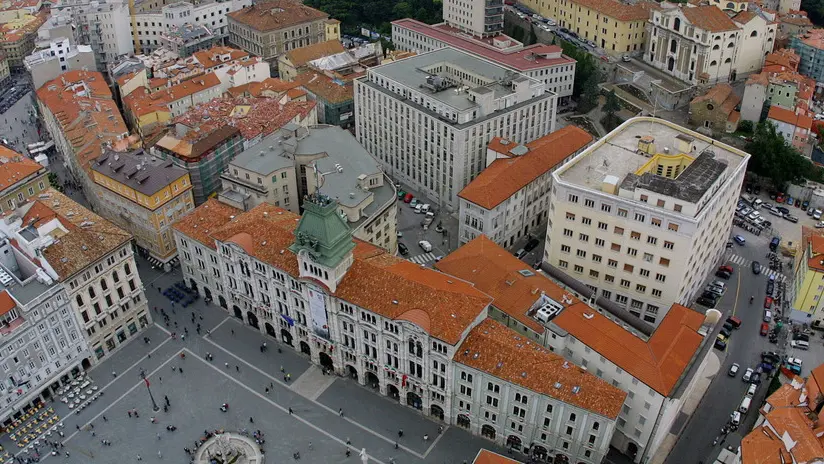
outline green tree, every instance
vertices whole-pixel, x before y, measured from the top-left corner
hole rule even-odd
[[[413,12],[412,8],[410,4],[404,1],[396,3],[392,10],[393,16],[400,18],[407,18],[412,16]]]
[[[605,103],[603,107],[603,111],[607,116],[614,117],[616,112],[620,111],[620,107],[621,108],[619,99],[613,90],[611,90],[606,97]]]
[[[590,74],[588,78],[581,84],[582,88],[578,101],[577,113],[586,113],[593,109],[598,103],[599,91],[597,79],[597,74]]]
[[[816,25],[821,27],[824,23],[824,0],[801,0],[801,9],[807,12],[809,19]]]
[[[580,99],[585,89],[589,90],[588,100],[591,104],[590,109],[597,103],[591,92],[594,92],[597,98],[597,85],[600,80],[600,72],[593,56],[570,43],[558,39],[564,54],[576,60],[577,61],[573,87],[573,98],[577,100]]]
[[[738,130],[741,132],[748,133],[752,133],[754,128],[753,125],[752,121],[747,120],[743,120],[739,122],[738,126]]]
[[[745,149],[752,155],[747,169],[764,177],[770,178],[777,189],[784,190],[789,183],[801,183],[807,178],[814,178],[820,176],[819,170],[812,164],[810,160],[802,156],[795,148],[788,144],[782,135],[776,131],[775,125],[767,121],[763,121],[756,126],[753,135],[752,140]]]

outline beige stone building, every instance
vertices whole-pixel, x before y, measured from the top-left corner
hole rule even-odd
[[[229,42],[233,45],[261,57],[270,62],[274,72],[277,68],[277,60],[278,56],[291,50],[327,41],[327,31],[339,31],[339,27],[328,27],[329,16],[325,13],[291,0],[275,0],[262,2],[228,14]]]
[[[20,154],[0,145],[0,211],[5,212],[11,210],[24,203],[44,190],[48,188],[47,169],[43,166]]]
[[[737,96],[730,85],[723,83],[714,86],[705,93],[693,99],[690,103],[690,123],[698,127],[699,132],[718,135],[725,132],[730,133],[735,131],[741,118],[740,112],[735,109],[741,101],[741,97]]]

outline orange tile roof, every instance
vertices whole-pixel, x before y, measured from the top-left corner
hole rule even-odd
[[[736,14],[732,19],[735,22],[741,24],[746,24],[757,16],[758,16],[755,12],[747,10],[743,10]]]
[[[290,50],[286,52],[286,57],[296,69],[306,65],[310,61],[320,58],[329,56],[346,51],[341,42],[334,39],[315,44]]]
[[[42,250],[42,255],[48,262],[58,275],[61,281],[65,281],[131,241],[132,235],[87,209],[52,188],[48,188],[40,195],[24,217],[24,224],[37,223],[45,218],[57,217],[67,231],[50,245]]]
[[[458,196],[486,209],[493,209],[540,176],[556,167],[563,160],[582,149],[592,141],[592,136],[580,128],[570,125],[527,144],[529,150],[526,154],[506,159],[496,159],[463,189],[459,192]],[[489,148],[498,147],[503,142],[493,140]],[[506,154],[510,150],[499,152]]]
[[[573,0],[573,3],[583,6],[620,21],[646,21],[649,17],[649,13],[651,9],[659,9],[658,5],[651,2],[639,2],[635,4],[624,3],[617,0]]]
[[[802,114],[798,114],[790,110],[775,105],[771,105],[768,115],[768,119],[771,119],[782,122],[804,129],[811,130],[813,119],[808,116]]]
[[[544,327],[527,313],[542,294],[566,306],[553,320],[555,324],[664,396],[670,394],[699,347],[703,337],[697,331],[703,323],[703,315],[675,303],[670,309],[649,341],[645,342],[608,318],[593,310],[540,273],[526,277],[518,271],[530,270],[526,265],[484,235],[481,235],[456,250],[434,265],[437,269],[473,283],[477,288],[493,297],[494,306],[535,332],[544,333]]]
[[[738,30],[738,26],[732,21],[726,13],[719,8],[713,5],[681,8],[681,11],[690,23],[698,28],[712,32],[720,32]]]
[[[4,191],[10,187],[14,186],[19,182],[41,171],[45,172],[46,168],[38,163],[4,146],[0,146],[0,192]]]
[[[329,15],[319,10],[307,6],[293,0],[273,0],[261,2],[231,13],[227,15],[230,19],[259,31],[268,31],[277,30],[312,21],[328,19]]]
[[[354,99],[353,81],[350,79],[343,80],[339,79],[332,79],[324,74],[313,71],[309,71],[300,74],[295,78],[295,82],[312,94],[329,103],[343,103]]]
[[[746,81],[746,85],[753,85],[757,84],[765,87],[769,85],[769,78],[768,73],[761,72],[763,73],[751,74]]]
[[[700,346],[703,337],[697,332],[703,322],[703,315],[678,304],[673,304],[647,343],[624,329],[619,325],[597,312],[582,306],[572,306],[563,311],[552,321],[586,345],[592,348],[663,396],[669,396]]]
[[[294,88],[298,87],[298,83],[292,82],[270,77],[260,82],[253,82],[228,89],[227,92],[230,96],[273,97],[278,96]]]
[[[15,29],[12,28],[12,23],[9,23],[0,25],[0,42],[10,45],[18,41],[26,39],[37,34],[37,30],[44,24],[49,17],[50,13],[50,9],[42,9],[35,15],[31,16],[31,20],[20,26]]]
[[[490,451],[485,449],[481,449],[472,464],[519,464],[520,462]]]
[[[628,394],[582,368],[571,363],[537,343],[527,339],[496,321],[488,318],[473,328],[457,350],[453,361],[481,371],[503,380],[614,420],[618,415]]]
[[[236,97],[234,98],[217,98],[191,108],[186,112],[173,120],[173,124],[181,124],[189,128],[189,131],[181,140],[191,143],[201,140],[222,127],[229,126],[238,128],[243,136],[248,140],[260,135],[267,135],[280,128],[288,122],[296,119],[301,120],[305,119],[315,107],[317,103],[310,101],[290,101],[283,104],[276,98],[260,98]]]
[[[434,337],[453,345],[457,344],[471,325],[483,314],[491,299],[470,284],[394,256],[366,242],[355,239],[354,262],[338,285],[335,293],[337,297],[391,319],[413,321]],[[297,278],[299,274],[297,258],[288,248],[293,242],[299,216],[270,204],[264,203],[251,210],[236,216],[204,234],[203,230],[194,232],[203,244],[210,238],[220,241],[239,241],[258,259],[282,270]],[[183,234],[196,229],[192,225],[209,222],[213,207],[205,208],[203,204],[173,226]],[[255,241],[249,241],[243,234],[253,236]]]
[[[3,290],[0,294],[0,316],[4,315],[12,310],[16,307],[16,303],[7,290]]]
[[[123,105],[134,115],[138,117],[155,112],[167,112],[171,111],[169,105],[174,102],[220,85],[220,81],[215,72],[211,72],[182,82],[155,92],[145,88],[138,88],[133,91],[123,98]],[[150,84],[156,79],[152,79]]]
[[[810,256],[808,259],[808,267],[820,272],[824,272],[824,236],[818,235],[811,235],[809,238],[809,244]]]
[[[208,49],[198,51],[193,53],[192,57],[205,68],[210,69],[229,62],[241,60],[252,56],[247,52],[243,50],[231,47],[218,45]]]
[[[723,108],[725,113],[729,115],[742,99],[734,93],[733,89],[729,84],[723,83],[718,83],[704,94],[694,98],[690,104],[696,104],[708,101],[713,103],[717,106]]]
[[[210,198],[196,209],[173,224],[173,228],[184,235],[198,241],[212,249],[216,249],[215,242],[211,235],[214,231],[229,222],[233,216],[239,216],[243,211],[221,202],[214,198]]]
[[[60,77],[47,82],[37,90],[38,99],[44,104],[55,117],[65,136],[71,145],[79,166],[87,171],[90,166],[90,162],[101,154],[101,146],[105,143],[116,143],[129,133],[102,73],[81,71],[64,72]]]

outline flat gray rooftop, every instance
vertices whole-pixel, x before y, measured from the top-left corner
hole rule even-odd
[[[470,109],[478,105],[471,100],[465,92],[456,92],[455,86],[435,92],[423,87],[426,82],[426,78],[431,75],[424,71],[440,64],[458,68],[469,74],[481,76],[491,82],[495,82],[519,76],[500,66],[459,50],[451,48],[444,48],[372,68],[368,71],[375,75],[381,76],[412,89],[419,91],[434,99],[459,111]],[[494,91],[497,98],[512,92],[508,88],[502,85],[493,83],[483,88]],[[441,72],[436,74],[447,77],[449,73]]]
[[[657,153],[663,153],[664,148],[669,148],[671,153],[675,155],[676,137],[683,134],[693,137],[696,150],[689,155],[699,158],[693,164],[699,163],[690,174],[686,168],[679,178],[686,175],[695,183],[704,178],[702,185],[709,179],[715,180],[726,169],[735,170],[748,159],[746,154],[710,138],[664,120],[645,117],[639,117],[630,120],[589,147],[556,173],[562,181],[594,190],[600,191],[604,178],[608,175],[616,176],[622,183],[628,174],[633,174],[651,159],[637,152],[639,139],[644,136],[654,136]],[[701,161],[699,154],[708,149],[713,152],[714,157]],[[726,164],[726,168],[719,170],[720,164]]]

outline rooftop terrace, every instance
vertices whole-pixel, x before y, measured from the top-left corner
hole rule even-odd
[[[707,191],[720,176],[731,173],[747,162],[748,154],[705,136],[664,120],[647,117],[632,118],[592,145],[566,165],[554,173],[561,181],[593,190],[602,191],[605,182],[610,175],[621,189],[632,190],[641,188],[694,203]],[[676,175],[668,177],[654,173],[652,166],[658,157],[679,164]],[[640,147],[644,140],[651,141],[651,147],[645,152]]]

